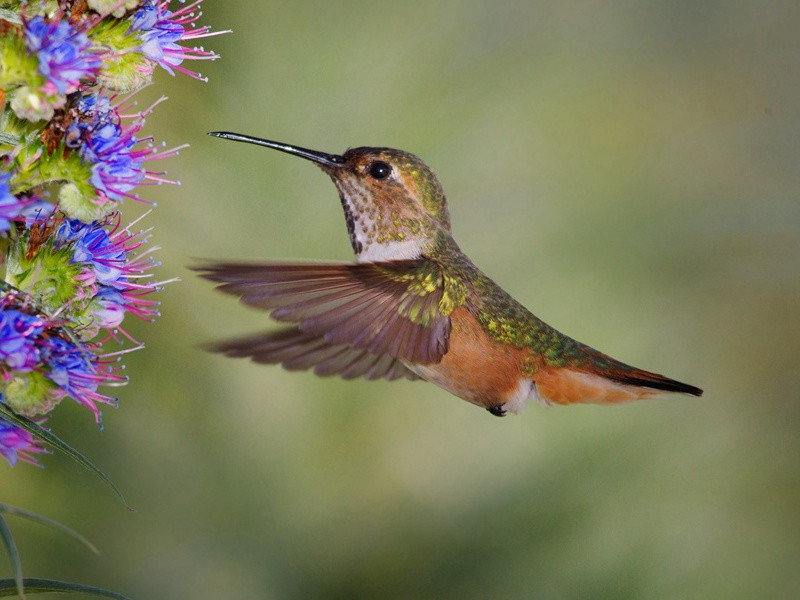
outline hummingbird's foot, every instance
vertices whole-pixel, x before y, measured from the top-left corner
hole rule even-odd
[[[489,412],[493,415],[499,417],[504,417],[507,413],[506,409],[501,405],[496,405],[487,408],[488,412]]]

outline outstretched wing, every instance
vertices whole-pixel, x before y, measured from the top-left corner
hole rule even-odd
[[[341,345],[370,353],[421,364],[437,363],[448,350],[450,319],[441,313],[440,304],[444,291],[444,279],[438,265],[425,259],[372,263],[307,264],[289,263],[213,263],[194,268],[206,278],[221,284],[217,289],[240,297],[244,304],[270,311],[273,319],[297,324],[300,331],[323,340],[333,346]]]
[[[268,364],[280,364],[288,370],[303,370],[312,368],[315,374],[321,376],[338,375],[344,379],[351,379],[361,377],[371,380],[383,378],[389,380],[405,377],[410,380],[419,379],[416,375],[407,369],[403,363],[387,354],[377,355],[345,345],[337,345],[326,342],[324,338],[300,331],[296,326],[287,329],[209,344],[207,349],[233,357],[250,357],[255,363]]]

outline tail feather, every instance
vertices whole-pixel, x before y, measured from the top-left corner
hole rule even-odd
[[[664,391],[682,393],[697,396],[702,396],[703,390],[697,387],[667,377],[659,374],[636,368],[621,362],[592,349],[588,349],[591,359],[588,370],[592,373],[622,384],[644,387]]]
[[[659,374],[638,369],[634,369],[630,371],[604,371],[602,374],[606,377],[620,383],[650,388],[658,390],[688,394],[696,396],[702,396],[703,390],[699,388],[667,377]]]

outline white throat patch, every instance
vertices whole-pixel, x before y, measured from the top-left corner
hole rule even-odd
[[[356,255],[358,262],[376,262],[392,260],[414,259],[420,257],[422,253],[422,240],[408,240],[404,241],[390,241],[382,243],[373,242],[363,246],[363,251]]]

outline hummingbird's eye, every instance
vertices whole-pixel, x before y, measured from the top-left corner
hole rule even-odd
[[[390,175],[392,171],[392,167],[388,163],[381,161],[376,161],[370,165],[369,170],[370,176],[377,180],[381,180],[386,179]]]

